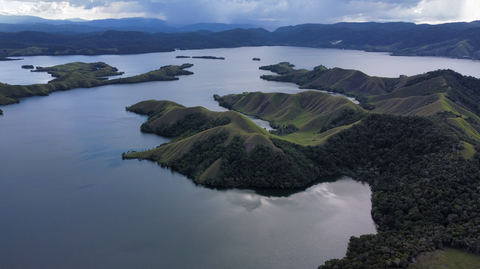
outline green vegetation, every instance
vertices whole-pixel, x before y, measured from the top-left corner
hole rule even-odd
[[[299,130],[295,125],[291,124],[281,126],[276,124],[273,121],[269,123],[274,130],[271,130],[270,133],[278,135],[286,135],[294,133],[299,131]]]
[[[224,57],[208,56],[194,56],[191,58],[198,59],[208,59],[221,60],[225,60],[225,58]]]
[[[184,69],[191,67],[191,64],[185,64],[181,66],[164,66],[157,70],[131,77],[123,78],[118,78],[109,80],[107,76],[122,75],[124,72],[118,72],[118,69],[102,62],[90,63],[75,62],[51,67],[39,67],[31,72],[47,72],[56,78],[45,84],[37,84],[24,86],[20,85],[11,85],[0,83],[0,105],[5,105],[19,102],[18,98],[33,96],[45,96],[56,91],[63,91],[78,88],[87,88],[113,84],[122,84],[139,83],[149,81],[157,81],[178,80],[175,76],[193,74],[193,73]]]
[[[142,125],[141,130],[145,132],[154,132],[161,135],[175,137],[171,142],[148,151],[123,154],[123,158],[135,158],[148,159],[169,167],[186,175],[197,183],[215,186],[249,186],[290,188],[304,186],[314,181],[317,177],[317,172],[311,170],[313,163],[305,158],[301,157],[305,162],[299,163],[297,153],[289,148],[279,149],[269,138],[270,134],[237,112],[212,112],[200,107],[187,108],[173,102],[152,100],[138,103],[126,109],[139,114],[149,115],[147,122]]]
[[[362,119],[366,116],[366,113],[362,112],[363,111],[358,111],[351,109],[346,109],[342,111],[342,112],[338,117],[333,119],[329,124],[323,127],[322,128],[318,133],[322,133],[334,128],[345,125],[349,125],[361,120]]]
[[[461,250],[449,248],[444,249],[422,254],[416,258],[416,263],[410,265],[409,268],[414,269],[463,269],[480,268],[480,256],[478,255],[469,253]]]
[[[261,144],[273,147],[273,143],[268,139],[269,133],[240,114],[233,111],[223,112],[213,112],[201,107],[195,107],[187,108],[175,103],[168,101],[159,101],[152,100],[140,102],[127,108],[127,110],[144,115],[149,115],[147,122],[141,125],[142,130],[149,132],[165,129],[170,129],[166,133],[174,133],[171,130],[179,129],[178,134],[188,133],[192,135],[188,137],[177,137],[170,143],[158,148],[151,152],[139,152],[134,156],[129,155],[128,157],[137,157],[148,156],[152,154],[157,155],[155,160],[161,163],[167,163],[179,157],[190,150],[194,143],[225,131],[229,133],[228,142],[232,141],[234,136],[237,135],[246,140],[245,146],[248,152],[257,145]],[[206,120],[206,124],[195,124],[196,127],[189,127],[186,123],[190,117],[198,117]],[[191,114],[203,114],[204,116],[193,115]],[[178,124],[174,123],[181,122]]]
[[[21,67],[24,69],[34,69],[34,66],[32,65],[22,65]]]
[[[214,96],[221,106],[238,111],[244,114],[255,116],[271,122],[272,128],[278,129],[272,132],[273,135],[281,135],[281,138],[288,141],[306,146],[311,145],[318,145],[326,141],[327,138],[344,129],[359,120],[360,116],[356,121],[349,120],[345,120],[346,115],[344,111],[349,110],[355,115],[364,113],[362,108],[343,97],[333,97],[325,93],[314,91],[307,91],[296,94],[270,93],[264,93],[258,92],[228,95],[221,97],[217,95]]]
[[[281,63],[275,65],[263,66],[262,66],[258,69],[265,70],[266,70],[274,72],[278,74],[285,74],[290,73],[295,70],[292,68],[296,66],[288,62],[281,62]]]
[[[262,75],[262,79],[273,81],[294,82],[303,89],[314,89],[340,93],[354,97],[360,102],[360,106],[375,113],[382,113],[400,115],[409,115],[430,116],[442,112],[451,112],[449,116],[453,124],[467,132],[474,139],[480,142],[480,104],[480,80],[459,74],[451,70],[438,70],[410,77],[404,76],[397,78],[391,78],[371,77],[359,71],[336,68],[329,69],[323,66],[316,67],[311,71],[303,70],[285,69],[292,64],[283,62],[278,64],[259,68],[270,70],[278,73],[281,75]]]
[[[186,138],[198,133],[212,128],[229,124],[232,120],[226,116],[222,117],[215,116],[211,113],[207,116],[207,111],[201,108],[196,108],[188,109],[175,103],[167,104],[163,107],[168,107],[167,112],[164,108],[160,110],[153,110],[145,111],[136,106],[127,107],[126,110],[140,114],[149,115],[149,119],[141,127],[141,132],[154,133],[161,136],[180,139]],[[175,122],[171,124],[172,118],[170,117],[175,117]]]
[[[463,134],[452,128],[440,118],[404,117],[373,114],[363,120],[361,124],[356,125],[329,140],[326,149],[336,151],[332,155],[341,160],[340,164],[345,162],[355,178],[368,182],[372,189],[372,217],[378,227],[378,234],[351,238],[346,257],[340,260],[327,261],[321,268],[371,268],[404,267],[411,262],[413,258],[423,252],[432,251],[444,245],[466,249],[473,252],[479,252],[480,244],[477,234],[480,221],[476,204],[480,195],[479,158],[478,153],[471,161],[461,157],[463,145],[460,141]],[[362,124],[369,124],[368,128],[362,128]]]
[[[224,57],[208,56],[192,56],[194,57],[179,55],[181,56],[177,56],[174,58],[185,58],[202,59],[208,59],[221,60],[225,60],[225,58]]]

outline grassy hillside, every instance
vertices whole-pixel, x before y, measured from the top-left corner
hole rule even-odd
[[[448,248],[443,249],[445,250],[438,250],[434,252],[428,253],[423,254],[418,257],[416,262],[408,267],[414,269],[463,269],[480,268],[480,256],[456,249]]]
[[[439,70],[409,77],[405,76],[393,78],[370,77],[359,71],[336,68],[330,69],[320,66],[311,71],[290,69],[285,69],[286,62],[260,68],[273,71],[283,70],[281,75],[262,75],[262,79],[273,81],[293,82],[305,89],[316,89],[336,92],[356,97],[362,107],[376,113],[382,113],[398,115],[408,115],[429,116],[448,111],[451,118],[459,117],[469,121],[462,124],[456,124],[457,127],[461,128],[479,142],[480,138],[477,132],[470,131],[478,128],[480,121],[480,96],[480,80],[471,77],[463,76],[451,70]],[[294,66],[288,62],[288,66]]]
[[[334,170],[325,170],[311,169],[315,165],[306,156],[298,155],[296,145],[292,148],[291,143],[307,146],[319,145],[335,134],[347,128],[365,116],[364,110],[342,97],[333,97],[320,92],[310,91],[294,95],[276,93],[266,94],[260,92],[238,95],[229,95],[222,98],[226,101],[237,100],[230,104],[243,113],[260,116],[283,126],[295,124],[299,126],[298,132],[286,134],[272,134],[261,128],[242,115],[234,111],[220,112],[209,111],[202,107],[185,107],[169,101],[144,101],[130,106],[126,110],[149,116],[148,120],[140,127],[142,131],[173,138],[171,142],[151,150],[124,154],[123,158],[136,158],[152,160],[182,173],[193,179],[197,183],[220,186],[299,187],[312,182],[319,176],[331,175]],[[277,138],[287,142],[280,148],[275,142]],[[297,162],[303,159],[302,163]]]
[[[195,107],[187,108],[173,102],[152,100],[138,103],[127,108],[126,110],[150,116],[142,126],[142,132],[151,132],[174,138],[170,143],[164,144],[152,150],[123,154],[123,158],[136,158],[152,160],[169,167],[186,175],[191,178],[197,183],[219,186],[262,186],[291,187],[304,185],[314,181],[316,177],[315,172],[307,172],[304,177],[296,177],[293,173],[299,169],[284,170],[288,168],[300,166],[293,160],[295,159],[273,144],[269,133],[242,115],[234,111],[220,112],[213,112],[201,107]],[[245,157],[245,162],[253,162],[248,166],[255,171],[261,171],[260,165],[270,170],[263,177],[229,177],[230,174],[239,174],[233,170],[242,169],[247,169],[245,165],[234,165],[240,155]],[[264,164],[270,159],[274,162],[279,161],[277,165],[283,164],[284,167],[277,172],[271,171],[272,167]],[[279,183],[278,178],[286,178]]]
[[[268,121],[279,129],[292,125],[299,130],[291,133],[275,134],[273,136],[299,144],[304,145],[317,145],[325,142],[325,139],[342,130],[345,126],[352,123],[338,125],[327,133],[322,132],[322,128],[328,126],[336,119],[340,117],[345,110],[357,111],[362,114],[364,110],[357,105],[342,97],[333,97],[325,93],[314,91],[308,91],[296,94],[272,93],[264,93],[258,92],[235,95],[229,95],[221,97],[216,96],[216,100],[220,102],[221,105],[245,114],[258,117]]]
[[[108,79],[108,76],[120,75],[124,72],[118,72],[118,69],[102,62],[90,63],[75,62],[51,67],[38,67],[31,72],[47,72],[55,78],[46,84],[22,85],[12,85],[0,83],[0,105],[6,105],[20,102],[19,98],[34,96],[45,96],[50,94],[51,92],[68,90],[76,88],[87,88],[113,84],[120,84],[139,83],[149,81],[155,81],[178,80],[176,76],[192,74],[194,73],[183,69],[193,66],[190,64],[185,64],[181,66],[164,66],[157,70],[131,77],[124,78]]]

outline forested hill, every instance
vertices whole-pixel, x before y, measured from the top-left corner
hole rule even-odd
[[[369,51],[379,51],[390,52],[394,55],[423,56],[441,56],[459,58],[469,58],[480,59],[480,42],[480,23],[476,21],[469,23],[453,23],[436,25],[405,23],[401,22],[391,23],[341,23],[330,25],[309,24],[279,28],[274,32],[276,45],[301,46],[312,47],[352,49],[357,49]]]
[[[81,33],[76,32],[62,33],[47,33],[39,31],[7,32],[0,33],[0,57],[11,57],[35,55],[68,55],[129,54],[172,51],[176,48],[183,49],[224,48],[247,46],[291,46],[329,48],[350,49],[390,52],[394,55],[429,56],[439,56],[459,58],[480,59],[480,23],[477,21],[469,23],[454,23],[435,25],[405,23],[401,22],[391,23],[339,23],[330,25],[316,24],[306,24],[279,28],[271,33],[263,28],[237,29],[218,32],[199,30],[194,32],[178,33],[153,33],[115,30]]]

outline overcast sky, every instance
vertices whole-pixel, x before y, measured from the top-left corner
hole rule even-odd
[[[138,17],[146,17],[163,19],[173,25],[181,25],[202,22],[243,23],[281,25],[293,25],[305,23],[334,23],[344,21],[375,21],[379,22],[392,21],[405,21],[419,23],[436,23],[480,20],[480,0],[125,0],[121,1],[107,0],[82,0],[64,1],[50,0],[40,1],[26,0],[10,1],[0,0],[0,14],[9,15],[29,15],[52,19],[63,19],[80,18],[88,20],[111,18]]]

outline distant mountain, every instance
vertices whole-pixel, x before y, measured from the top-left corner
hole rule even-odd
[[[195,24],[184,26],[177,29],[181,32],[193,32],[201,30],[207,30],[213,32],[219,32],[231,30],[238,28],[245,29],[253,28],[257,28],[259,27],[251,24],[234,24],[212,23],[198,23],[196,24]]]
[[[18,16],[0,15],[0,32],[38,31],[54,33],[55,32],[72,32],[81,33],[112,30],[129,31],[137,31],[154,33],[159,32],[169,33],[192,32],[203,30],[213,32],[219,32],[239,28],[246,29],[259,27],[251,24],[235,24],[213,23],[200,23],[178,27],[169,26],[166,21],[152,18],[144,18],[138,17],[134,18],[112,19],[107,19],[87,21],[81,19],[57,20],[50,20],[32,16]]]
[[[282,27],[270,32],[262,28],[241,28],[253,26],[248,24],[229,25],[225,24],[198,24],[176,28],[170,26],[164,21],[156,19],[131,18],[129,19],[112,19],[54,25],[42,23],[22,24],[0,24],[0,57],[14,56],[84,54],[90,55],[103,54],[126,54],[171,51],[175,48],[184,49],[225,48],[248,46],[288,46],[349,49],[379,52],[388,52],[393,55],[416,56],[437,56],[468,59],[480,59],[480,21],[465,23],[451,23],[436,25],[405,23],[406,22],[377,23],[373,22],[363,23],[312,24]],[[38,36],[42,33],[50,33],[49,38],[32,38],[29,36]],[[51,47],[60,44],[64,47]]]
[[[27,24],[44,23],[48,23],[54,25],[65,23],[67,21],[61,20],[52,20],[44,19],[39,17],[31,16],[26,16],[6,15],[1,15],[0,13],[0,23],[17,24]]]
[[[51,33],[69,33],[73,34],[82,33],[95,32],[106,31],[107,28],[96,27],[92,26],[82,25],[69,24],[55,25],[43,23],[21,24],[0,23],[0,32],[12,32],[33,31]]]
[[[440,56],[456,58],[467,58],[480,59],[480,20],[468,23],[451,23],[435,25],[407,23],[403,22],[381,23],[370,22],[366,23],[339,23],[330,25],[318,24],[305,24],[278,28],[272,34],[272,42],[277,45],[311,47],[350,49],[389,52],[395,55],[418,56]]]

